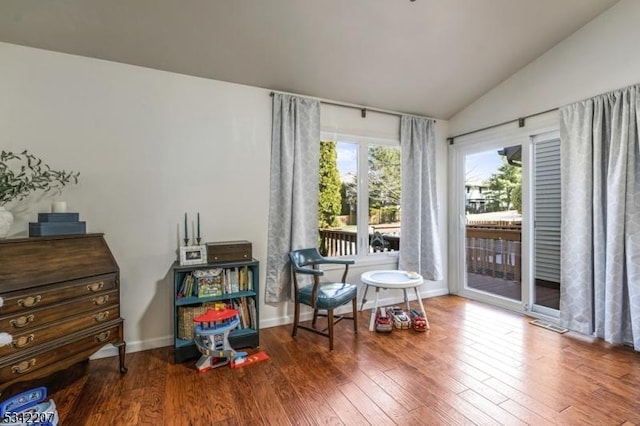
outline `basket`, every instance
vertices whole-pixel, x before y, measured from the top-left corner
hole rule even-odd
[[[192,340],[194,339],[194,318],[201,315],[205,314],[208,308],[214,307],[214,302],[207,302],[197,306],[192,306],[178,307],[178,324],[177,331],[179,339]]]

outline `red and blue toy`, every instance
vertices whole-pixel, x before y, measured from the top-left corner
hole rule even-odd
[[[246,353],[239,353],[234,350],[229,343],[228,338],[230,332],[238,327],[240,323],[239,314],[236,309],[223,308],[221,309],[207,309],[206,313],[195,318],[193,321],[197,323],[194,328],[194,340],[198,350],[203,354],[196,363],[196,367],[200,373],[202,372],[229,364],[236,356],[246,355]]]

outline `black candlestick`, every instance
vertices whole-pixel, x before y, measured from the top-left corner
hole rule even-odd
[[[189,240],[188,238],[184,238],[185,247],[186,246],[190,245],[189,244]]]
[[[199,237],[197,237],[196,240],[197,245],[199,246],[200,244],[201,238]]]

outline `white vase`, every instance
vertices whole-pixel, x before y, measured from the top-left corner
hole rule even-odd
[[[4,207],[0,206],[0,238],[4,238],[8,235],[10,228],[13,223],[14,219],[12,213],[6,210]]]

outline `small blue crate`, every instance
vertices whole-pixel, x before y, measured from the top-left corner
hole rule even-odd
[[[49,222],[79,222],[79,213],[65,212],[63,213],[38,213],[38,223]]]
[[[40,222],[36,223],[32,222],[29,223],[29,237],[66,235],[81,235],[86,234],[86,222],[81,221],[79,222]]]

